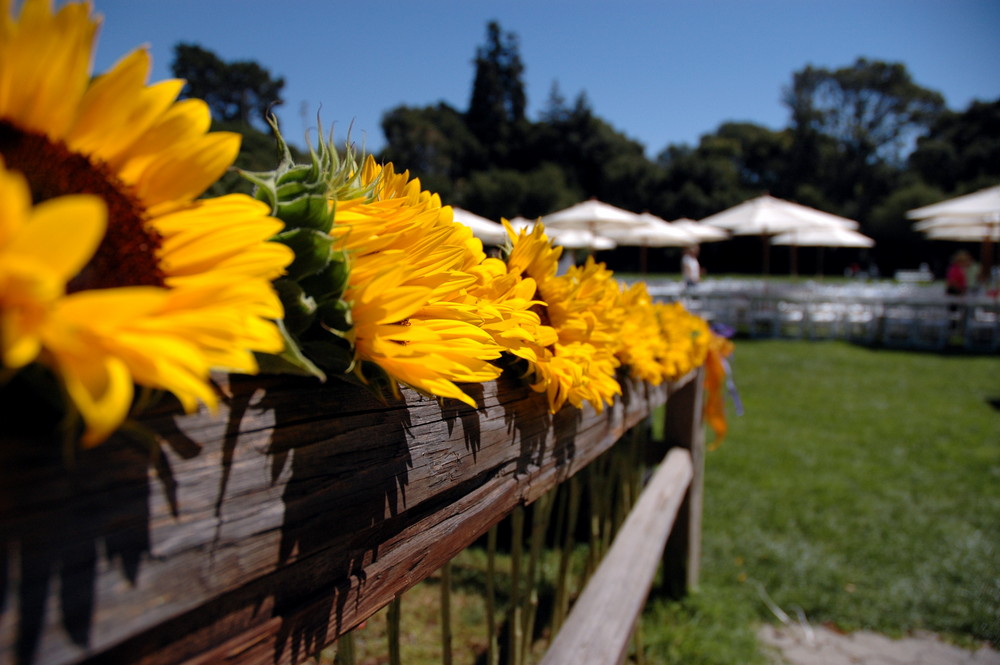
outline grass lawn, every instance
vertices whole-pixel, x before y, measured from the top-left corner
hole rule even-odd
[[[764,596],[794,618],[799,611],[812,623],[828,623],[845,630],[870,629],[896,636],[916,629],[936,631],[958,641],[989,640],[1000,644],[1000,356],[940,355],[870,349],[839,342],[737,341],[733,372],[747,412],[741,417],[730,416],[731,431],[723,447],[707,456],[701,592],[682,603],[652,601],[643,628],[654,662],[719,663],[753,662],[752,621],[777,621]]]

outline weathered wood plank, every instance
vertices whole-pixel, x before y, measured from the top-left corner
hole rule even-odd
[[[539,665],[617,665],[624,660],[634,625],[643,607],[661,558],[663,549],[692,476],[691,456],[686,450],[677,447],[671,451],[653,476],[615,538],[613,544],[574,605],[568,617]]]
[[[383,404],[355,386],[273,377],[216,377],[226,398],[218,414],[181,415],[167,405],[143,417],[142,424],[159,437],[157,456],[123,436],[78,455],[68,466],[52,442],[31,442],[0,431],[0,663],[136,662],[154,665],[187,661],[293,663],[331,641],[438,568],[520,503],[529,503],[586,465],[667,398],[668,388],[623,381],[625,396],[603,414],[569,408],[549,416],[542,396],[509,379],[469,388],[481,406],[477,411],[455,402],[440,403],[409,391]]]
[[[663,583],[664,590],[672,597],[679,598],[697,588],[700,572],[701,526],[704,487],[705,451],[705,434],[701,411],[703,400],[703,382],[701,378],[703,370],[699,370],[699,380],[691,381],[671,393],[668,407],[665,412],[665,422],[664,435],[668,446],[688,450],[692,459],[693,477],[666,546],[663,564],[664,568]]]

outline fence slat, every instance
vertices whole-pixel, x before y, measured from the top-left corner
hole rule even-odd
[[[662,551],[693,474],[691,457],[687,450],[676,448],[671,450],[642,493],[636,505],[623,524],[610,549],[577,601],[543,659],[540,665],[619,665],[626,655],[632,630],[643,607],[661,558]]]
[[[697,587],[700,571],[701,527],[704,484],[705,452],[705,436],[702,415],[703,393],[703,369],[698,371],[698,378],[672,390],[665,412],[664,435],[668,446],[688,450],[691,456],[693,477],[665,549],[663,582],[664,590],[672,597],[679,598]]]

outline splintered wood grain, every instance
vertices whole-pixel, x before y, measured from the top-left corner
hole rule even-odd
[[[438,402],[404,389],[401,398],[380,401],[353,385],[281,377],[216,377],[225,399],[217,413],[182,414],[167,404],[148,412],[138,423],[157,441],[155,447],[124,435],[65,460],[58,445],[0,432],[0,664],[143,663],[148,665],[186,662],[296,663],[372,614],[395,596],[425,578],[521,503],[530,503],[609,448],[678,386],[652,387],[623,379],[624,396],[603,413],[569,408],[549,415],[543,396],[510,379],[466,388],[481,406],[477,410],[453,401]]]

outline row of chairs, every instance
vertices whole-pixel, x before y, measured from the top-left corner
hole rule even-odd
[[[816,301],[762,297],[718,297],[685,298],[685,306],[710,321],[719,322],[748,333],[751,337],[764,338],[846,339],[870,345],[880,344],[887,347],[941,350],[953,343],[963,344],[969,350],[991,352],[1000,351],[1000,303],[970,305],[940,302]]]

